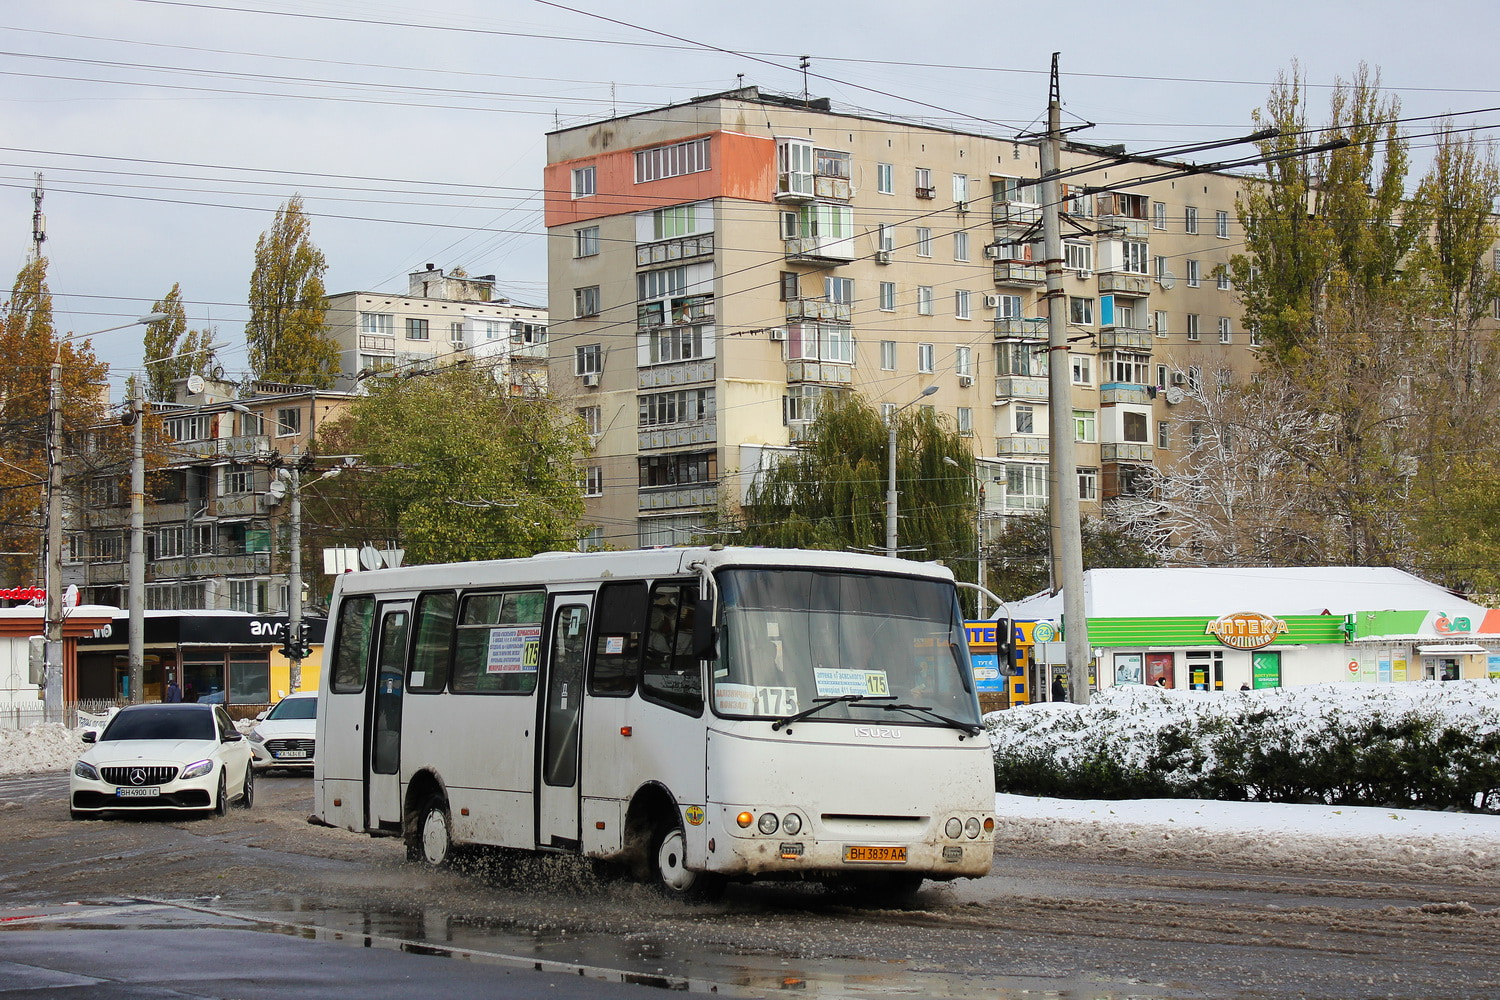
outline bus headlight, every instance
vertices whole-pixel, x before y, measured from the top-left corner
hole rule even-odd
[[[980,821],[975,817],[971,817],[964,823],[964,829],[966,834],[969,839],[977,838],[980,832],[981,826]]]
[[[782,826],[784,832],[789,836],[794,836],[801,832],[802,826],[802,822],[799,815],[795,813],[790,813],[784,818]]]
[[[774,834],[779,827],[779,822],[778,818],[775,814],[767,812],[762,814],[757,824],[757,828],[762,834],[769,835]]]
[[[960,837],[963,831],[963,822],[956,817],[950,817],[945,824],[945,833],[951,839],[956,839]]]

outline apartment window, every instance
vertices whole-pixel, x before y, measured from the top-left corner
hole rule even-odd
[[[1149,384],[1150,374],[1150,355],[1131,352],[1111,352],[1101,355],[1101,362],[1103,366],[1103,382],[1108,383],[1122,383],[1142,385]]]
[[[596,525],[578,538],[577,551],[584,552],[594,551],[602,549],[604,544],[603,528]]]
[[[825,298],[829,303],[852,304],[854,300],[854,280],[846,277],[825,277]]]
[[[1229,219],[1227,211],[1216,211],[1215,216],[1215,228],[1216,236],[1221,239],[1229,239]]]
[[[934,345],[930,343],[918,343],[918,371],[924,373],[931,373],[934,369]]]
[[[717,478],[717,459],[715,453],[711,452],[679,453],[662,455],[642,456],[638,459],[639,485],[642,489],[708,483],[714,482]]]
[[[450,322],[449,335],[450,346],[456,349],[461,348],[466,342],[464,325],[462,321],[455,321]]]
[[[795,139],[779,139],[778,144],[778,192],[811,196],[814,191],[813,168],[813,150],[810,141]]]
[[[1159,387],[1164,387],[1168,384],[1169,372],[1167,365],[1159,364],[1155,366],[1156,377],[1154,384]]]
[[[583,423],[587,434],[598,436],[602,429],[602,408],[596,405],[577,408],[576,412]]]
[[[1199,421],[1191,421],[1188,426],[1189,438],[1189,443],[1191,447],[1196,448],[1201,447],[1204,439],[1203,430],[1203,423]]]
[[[1156,336],[1161,337],[1167,337],[1169,330],[1168,313],[1163,310],[1158,310],[1153,312],[1153,319]]]
[[[917,312],[921,315],[933,315],[933,290],[932,286],[917,286]]]
[[[1191,234],[1198,234],[1198,210],[1194,207],[1185,207],[1185,232]]]
[[[954,246],[954,260],[961,261],[970,261],[970,234],[966,231],[958,231],[953,234]]]
[[[580,376],[592,374],[598,374],[602,372],[602,349],[600,344],[592,344],[575,347],[575,374]]]
[[[1089,410],[1073,410],[1073,417],[1075,428],[1075,442],[1091,443],[1097,441],[1097,415],[1095,411]]]
[[[1186,318],[1186,328],[1187,340],[1192,341],[1198,341],[1200,338],[1199,315],[1189,313]]]
[[[590,165],[586,167],[574,168],[571,173],[572,179],[571,197],[577,199],[594,195],[596,174],[594,166]]]
[[[1077,270],[1093,270],[1093,247],[1090,243],[1068,241],[1064,243],[1064,252],[1065,256],[1064,265],[1066,269]]]
[[[1228,291],[1231,285],[1229,271],[1226,265],[1220,264],[1215,269],[1216,287],[1222,291]]]
[[[1127,443],[1149,443],[1149,420],[1145,413],[1127,411],[1122,414],[1122,436]]]
[[[1093,386],[1092,355],[1073,353],[1071,357],[1071,376],[1072,384],[1080,386]]]
[[[995,296],[997,301],[996,312],[996,318],[1004,320],[1022,319],[1021,300],[1020,295],[1002,294]]]
[[[787,325],[787,358],[791,360],[817,360],[853,364],[853,341],[852,328],[848,325],[833,323],[799,323]]]
[[[1079,468],[1077,472],[1078,490],[1078,500],[1083,501],[1098,501],[1098,470],[1090,468]]]
[[[406,339],[425,341],[429,339],[429,321],[424,318],[416,318],[408,317],[405,321],[405,331]]]
[[[882,311],[894,311],[896,299],[896,286],[894,282],[882,281],[879,283],[878,308]]]
[[[224,468],[223,489],[224,494],[244,494],[252,492],[254,488],[254,467],[248,465],[232,464]]]
[[[638,426],[645,427],[713,419],[715,410],[713,389],[704,388],[642,395],[638,397]]]
[[[169,559],[182,557],[185,553],[186,530],[184,526],[175,526],[158,529],[151,538],[153,552],[148,553],[152,559]]]
[[[924,257],[932,257],[932,230],[927,227],[916,227],[916,246],[918,255]]]
[[[1189,287],[1199,287],[1201,278],[1200,262],[1195,259],[1190,259],[1186,261],[1186,279]]]
[[[394,318],[393,314],[384,313],[360,312],[360,332],[364,334],[384,336],[393,336],[394,324]]]
[[[1094,298],[1088,297],[1070,296],[1068,300],[1069,310],[1069,322],[1074,325],[1092,325],[1094,321]]]
[[[1144,275],[1148,274],[1148,246],[1145,242],[1135,241],[1123,241],[1122,246],[1122,270],[1128,273]]]
[[[1010,341],[997,344],[997,373],[1003,376],[1042,377],[1046,375],[1045,347],[1026,342]]]
[[[1155,278],[1159,281],[1165,278],[1168,273],[1167,257],[1163,256],[1155,256],[1153,259],[1153,273]]]
[[[967,320],[971,318],[970,307],[970,299],[971,293],[966,290],[955,290],[955,318]]]
[[[1018,404],[1013,407],[1014,419],[1013,432],[1017,434],[1035,434],[1035,408],[1028,404]]]
[[[596,255],[600,252],[599,226],[591,226],[575,230],[575,257],[579,258]]]
[[[1005,504],[1008,509],[1043,509],[1047,506],[1048,488],[1048,469],[1046,465],[1012,464],[1006,467],[1006,491]]]
[[[100,533],[96,532],[89,537],[89,558],[91,562],[100,563],[122,562],[124,554],[123,536],[118,533]]]
[[[967,346],[957,346],[955,350],[955,372],[962,376],[972,376],[973,372],[972,361],[972,348]]]
[[[1193,365],[1188,367],[1187,376],[1188,388],[1195,393],[1200,392],[1202,388],[1202,370],[1200,365]]]
[[[1249,331],[1249,340],[1250,346],[1257,348],[1263,346],[1261,332],[1257,329],[1253,329]],[[1496,318],[1500,320],[1500,299],[1497,299]]]
[[[894,227],[883,223],[879,223],[877,233],[877,250],[888,253],[894,251]]]
[[[302,411],[298,408],[278,408],[276,411],[277,437],[292,436],[302,433]]]
[[[1163,202],[1158,201],[1153,202],[1152,211],[1153,228],[1157,230],[1165,230],[1167,227],[1167,205]]]
[[[894,165],[889,163],[877,163],[877,192],[883,194],[894,194]]]
[[[800,277],[798,273],[781,271],[779,284],[781,301],[791,301],[800,297]]]
[[[689,235],[698,231],[698,202],[652,210],[652,235],[654,240],[670,239]]]
[[[599,285],[575,288],[575,318],[580,318],[598,316],[600,312],[600,294]]]
[[[81,532],[68,532],[65,536],[65,542],[64,561],[68,563],[79,563],[84,561],[86,557],[85,542],[85,534]]]
[[[931,169],[919,167],[914,170],[916,197],[930,199],[936,195],[932,182]]]
[[[640,183],[710,170],[709,136],[684,142],[641,150],[635,152],[635,182]]]
[[[653,364],[686,360],[705,356],[702,325],[675,325],[654,327],[647,333],[649,363]]]
[[[973,411],[971,407],[957,407],[957,427],[959,435],[965,437],[973,437]]]
[[[952,187],[953,199],[955,203],[966,204],[969,200],[969,180],[966,174],[953,173],[952,178]]]
[[[163,421],[164,430],[173,441],[182,442],[207,440],[211,438],[212,422],[207,414],[195,414],[190,416],[169,418]]]
[[[582,478],[583,495],[587,497],[597,497],[603,495],[603,484],[602,467],[597,465],[584,468]]]
[[[1037,199],[1035,182],[1017,177],[998,177],[991,180],[993,201],[998,205],[1012,202],[1034,203]]]
[[[880,366],[882,370],[893,371],[896,369],[896,352],[897,346],[895,341],[886,340],[880,342]]]
[[[1156,447],[1163,450],[1169,450],[1170,434],[1170,423],[1167,421],[1158,421],[1157,428]]]
[[[1218,332],[1220,344],[1229,344],[1232,342],[1231,321],[1229,317],[1218,317]]]

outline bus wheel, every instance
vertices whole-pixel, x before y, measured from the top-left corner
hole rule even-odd
[[[685,863],[685,838],[681,825],[675,823],[659,828],[653,840],[650,858],[653,885],[665,896],[687,902],[705,902],[718,898],[722,893],[726,881],[720,876],[712,873],[699,872],[688,869]]]
[[[439,796],[435,795],[427,799],[419,811],[415,827],[407,842],[408,858],[434,868],[447,867],[453,861],[454,851],[451,834],[451,824],[445,800]]]

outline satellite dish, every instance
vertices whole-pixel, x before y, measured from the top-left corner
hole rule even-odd
[[[267,489],[267,494],[275,501],[280,501],[285,495],[287,491],[287,487],[285,482],[279,479],[275,479],[269,485]]]
[[[1175,286],[1176,278],[1170,271],[1165,271],[1158,279],[1160,286],[1165,290],[1169,290]]]
[[[382,558],[379,550],[373,546],[367,544],[360,549],[359,558],[361,565],[368,570],[372,570],[379,569],[382,565]]]
[[[192,394],[197,394],[202,392],[205,386],[205,381],[199,374],[194,374],[187,378],[186,385],[188,392]]]
[[[1181,403],[1185,397],[1185,393],[1181,387],[1175,385],[1167,388],[1165,395],[1166,401],[1170,404],[1175,405]]]

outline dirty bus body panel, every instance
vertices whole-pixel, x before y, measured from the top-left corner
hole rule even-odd
[[[686,548],[568,555],[345,574],[337,582],[331,610],[333,642],[318,722],[314,818],[349,830],[403,836],[413,857],[442,865],[457,844],[486,844],[530,850],[574,852],[627,865],[675,896],[704,895],[728,877],[818,878],[913,888],[921,879],[984,875],[993,852],[993,770],[986,741],[978,737],[978,705],[950,572],[940,567],[873,556],[768,549]]]

